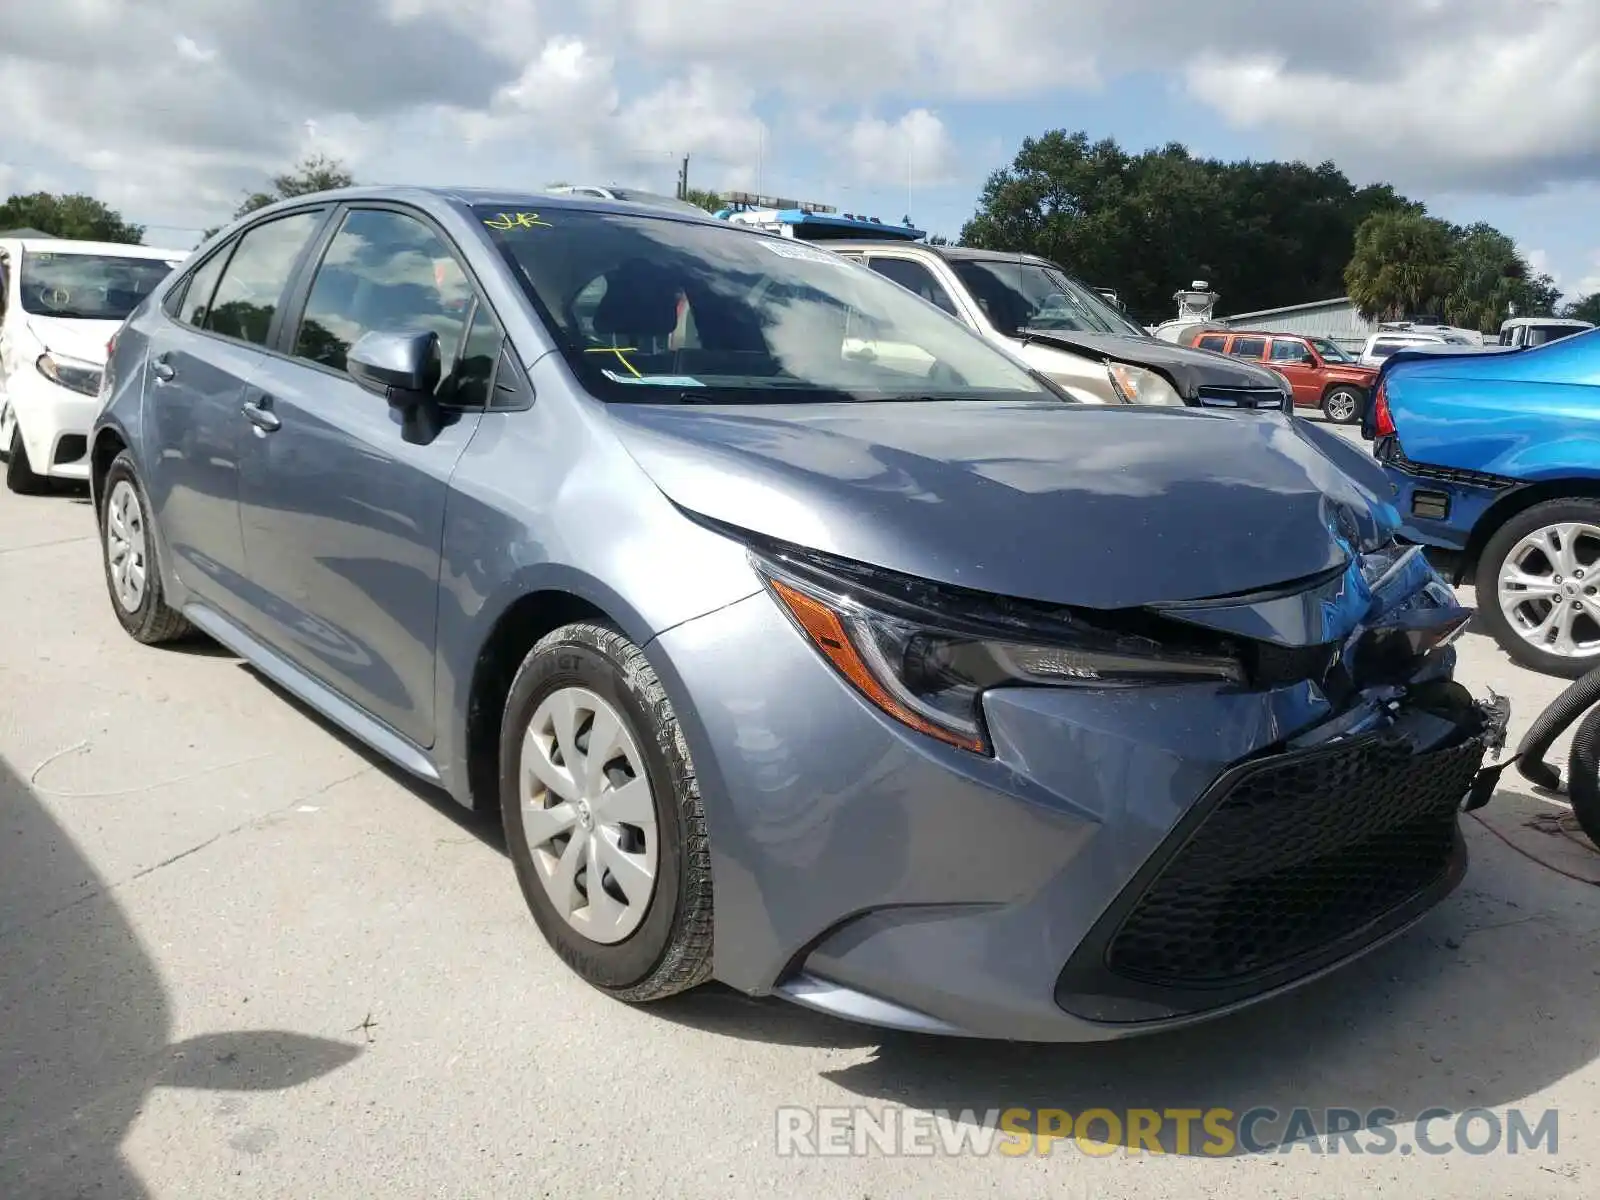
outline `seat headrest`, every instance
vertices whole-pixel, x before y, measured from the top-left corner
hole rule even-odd
[[[673,332],[678,323],[677,302],[679,284],[671,273],[647,261],[636,259],[623,264],[607,276],[606,290],[594,314],[595,332],[610,336],[624,335],[665,336]]]

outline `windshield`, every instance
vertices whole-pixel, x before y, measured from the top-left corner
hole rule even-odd
[[[1356,360],[1334,343],[1326,339],[1318,338],[1309,338],[1308,340],[1320,356],[1326,361],[1336,363],[1352,363]]]
[[[50,317],[121,321],[166,277],[175,264],[165,260],[119,256],[29,251],[23,254],[19,283],[20,298],[23,309],[30,314]]]
[[[475,211],[555,337],[566,359],[588,390],[606,401],[741,403],[912,399],[1061,399],[1023,366],[932,306],[878,274],[825,250],[731,226],[648,216],[559,208],[535,214],[479,206]]]
[[[1017,260],[953,259],[949,264],[998,332],[1013,337],[1028,329],[1104,333],[1145,338],[1149,335],[1085,286],[1076,283],[1061,272],[1045,265]]]

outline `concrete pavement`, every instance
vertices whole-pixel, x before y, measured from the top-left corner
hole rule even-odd
[[[110,1197],[949,1196],[1594,1196],[1600,1168],[1600,890],[1541,867],[1516,848],[1595,879],[1598,856],[1549,828],[1558,811],[1509,780],[1483,824],[1467,822],[1475,861],[1464,887],[1418,929],[1366,961],[1290,998],[1198,1030],[1123,1044],[1047,1048],[929,1040],[859,1028],[714,987],[644,1010],[613,1003],[576,981],[544,946],[522,904],[496,830],[384,766],[217,648],[143,649],[124,636],[108,607],[90,510],[81,495],[23,499],[0,491],[0,1197]],[[782,1105],[968,1109],[1393,1108],[1405,1144],[1425,1110],[1560,1110],[1557,1154],[1317,1154],[1307,1147],[1258,1155],[1088,1155],[1066,1144],[1049,1156],[779,1158],[774,1113]],[[1462,679],[1513,697],[1516,735],[1561,685],[1514,668],[1485,636],[1464,640]]]

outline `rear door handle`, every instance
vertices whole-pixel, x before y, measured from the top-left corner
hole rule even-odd
[[[169,362],[166,354],[162,354],[153,361],[151,370],[159,382],[170,382],[175,376],[175,371]]]
[[[241,412],[260,432],[269,433],[277,431],[281,426],[281,421],[271,410],[272,400],[271,396],[262,396],[255,400],[247,402],[242,406]]]

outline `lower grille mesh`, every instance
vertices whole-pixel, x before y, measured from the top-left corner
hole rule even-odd
[[[1373,737],[1270,759],[1245,767],[1221,784],[1228,790],[1136,902],[1108,946],[1106,967],[1125,978],[1163,986],[1211,986],[1235,982],[1293,962],[1385,916],[1434,882],[1448,869],[1457,835],[1457,811],[1486,752],[1481,738],[1450,749],[1419,755],[1391,739]]]

